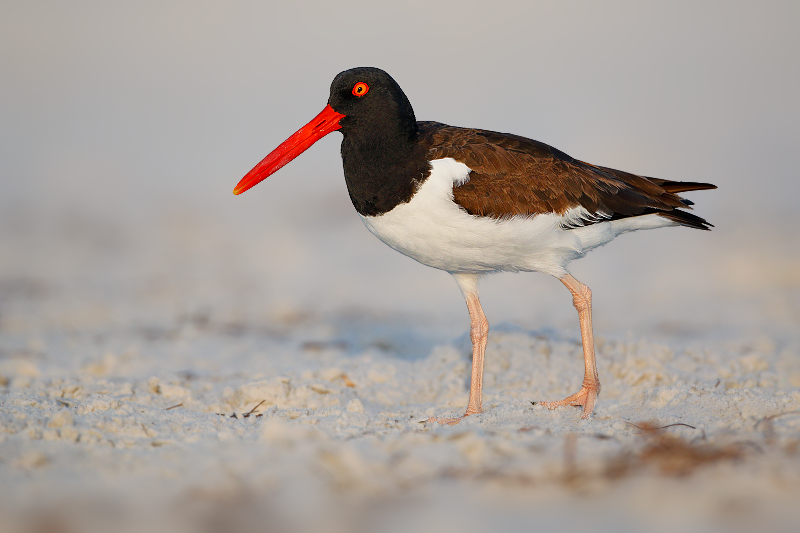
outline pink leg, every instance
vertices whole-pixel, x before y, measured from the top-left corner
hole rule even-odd
[[[477,283],[478,275],[453,274],[465,297],[471,321],[470,335],[473,347],[473,355],[470,394],[466,412],[462,417],[452,418],[431,417],[427,422],[437,422],[443,424],[454,425],[461,421],[464,417],[482,412],[482,386],[484,359],[485,350],[488,338],[488,322],[484,314],[478,298]]]
[[[586,420],[592,414],[600,388],[600,384],[596,367],[591,317],[591,292],[589,288],[577,280],[572,275],[568,274],[560,279],[573,295],[573,303],[579,314],[580,325],[585,363],[585,375],[582,387],[579,392],[560,401],[548,402],[538,402],[550,409],[562,406],[583,406],[581,418]]]

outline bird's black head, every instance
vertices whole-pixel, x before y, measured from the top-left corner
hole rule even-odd
[[[360,133],[376,129],[412,132],[416,132],[416,121],[412,106],[396,81],[384,71],[374,67],[359,67],[340,72],[332,82],[328,104],[337,112],[346,116],[339,121],[342,133],[346,136],[351,133]]]
[[[343,133],[342,152],[346,179],[358,176],[365,181],[379,182],[377,176],[387,173],[391,167],[404,166],[411,151],[420,149],[415,143],[418,131],[412,107],[397,83],[385,72],[376,68],[361,67],[345,71],[336,76],[332,83],[330,97],[325,109],[268,155],[239,182],[234,190],[234,194],[240,194],[263,180],[302,153],[322,137],[338,129]],[[428,162],[421,156],[417,158],[426,167]],[[404,179],[408,188],[413,178]],[[421,172],[413,171],[414,177]]]

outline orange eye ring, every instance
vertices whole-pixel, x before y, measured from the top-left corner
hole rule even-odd
[[[369,89],[369,85],[363,82],[358,82],[353,86],[352,93],[354,96],[361,97],[368,93]]]

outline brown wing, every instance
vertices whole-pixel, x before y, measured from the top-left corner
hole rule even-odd
[[[570,208],[582,206],[595,217],[582,221],[586,224],[598,221],[657,213],[682,224],[706,230],[711,225],[699,217],[676,209],[688,207],[692,202],[679,197],[676,193],[691,190],[716,188],[710,184],[668,181],[644,177],[579,161],[546,144],[519,136],[488,131],[452,127],[436,123],[420,123],[420,131],[430,142],[429,160],[450,157],[465,164],[472,170],[467,182],[454,188],[454,201],[472,215],[505,218],[517,215],[529,216],[553,212],[562,214]]]

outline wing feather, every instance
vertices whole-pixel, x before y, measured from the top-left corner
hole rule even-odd
[[[587,213],[582,225],[603,221],[655,213],[681,224],[706,230],[711,225],[701,218],[676,209],[689,208],[691,202],[678,196],[679,192],[716,188],[712,184],[660,180],[582,162],[546,144],[519,136],[475,129],[458,128],[430,122],[420,122],[420,130],[430,145],[428,160],[450,157],[468,166],[471,170],[468,180],[453,188],[454,201],[472,215],[502,219],[515,216],[532,216],[544,213],[565,214],[569,209],[582,207]]]

